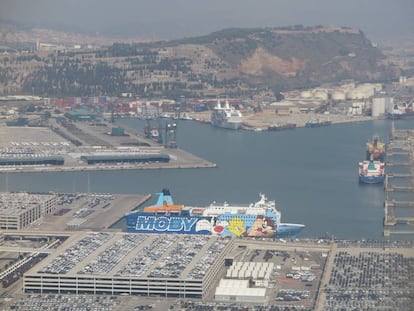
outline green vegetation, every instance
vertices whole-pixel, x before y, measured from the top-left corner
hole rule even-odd
[[[325,31],[322,26],[308,28],[301,25],[279,28],[259,28],[249,29],[231,28],[198,37],[138,44],[118,43],[96,50],[63,51],[44,56],[32,53],[0,57],[0,94],[24,93],[45,96],[80,96],[119,95],[125,92],[144,97],[161,96],[175,97],[181,95],[196,96],[214,93],[253,95],[259,88],[272,89],[276,95],[284,90],[314,86],[324,82],[332,82],[348,79],[361,80],[365,81],[387,79],[396,75],[396,70],[390,66],[379,65],[384,58],[380,51],[372,45],[362,32],[357,32],[346,29],[342,31]],[[240,65],[248,63],[251,69],[243,72]],[[256,51],[265,52],[264,60],[257,56]],[[254,54],[254,62],[248,62]]]

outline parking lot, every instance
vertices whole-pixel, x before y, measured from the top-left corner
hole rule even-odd
[[[83,230],[87,229],[92,230],[100,230],[109,228],[120,219],[124,217],[125,213],[130,212],[148,200],[151,195],[117,195],[97,193],[69,193],[67,194],[59,194],[57,200],[57,208],[55,212],[46,216],[32,224],[30,229],[36,231],[42,231]]]
[[[225,258],[230,258],[236,262],[271,263],[274,268],[266,288],[266,302],[262,304],[251,302],[217,301],[214,296],[216,286],[221,278],[226,277],[228,267],[218,274],[209,295],[204,299],[181,299],[177,298],[119,295],[114,298],[110,295],[75,295],[35,294],[21,295],[21,290],[12,298],[8,296],[0,297],[0,310],[7,305],[6,311],[11,306],[17,310],[25,310],[48,309],[48,299],[64,306],[74,299],[73,306],[77,306],[78,298],[88,310],[166,310],[172,307],[179,310],[326,310],[412,310],[412,304],[414,277],[414,264],[413,241],[337,241],[333,244],[317,241],[295,241],[284,243],[273,241],[258,241],[243,239],[236,242],[226,253]],[[34,268],[41,275],[54,275],[100,276],[107,275],[173,279],[178,277],[200,279],[217,260],[226,244],[219,240],[204,236],[128,234],[112,232],[85,233],[77,238],[69,237],[67,246],[60,250],[60,254],[49,256]],[[19,245],[26,247],[44,245],[47,239],[42,238],[31,245],[29,240],[4,241],[3,244],[8,246]],[[98,304],[101,309],[94,309]]]

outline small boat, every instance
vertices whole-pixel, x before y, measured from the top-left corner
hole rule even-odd
[[[322,121],[318,119],[314,120],[313,120],[306,122],[305,127],[310,128],[315,128],[325,126],[331,125],[332,123],[332,121]]]
[[[294,129],[296,128],[296,124],[294,123],[288,123],[284,124],[274,124],[268,127],[268,131],[278,131],[288,129]]]

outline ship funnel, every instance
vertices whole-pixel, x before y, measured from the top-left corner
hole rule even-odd
[[[221,107],[220,99],[218,97],[217,100],[216,108],[220,109]]]
[[[159,206],[170,205],[174,204],[173,201],[172,197],[170,193],[169,189],[165,188],[161,190],[163,191],[159,193],[157,193],[159,197],[158,198],[156,205]]]

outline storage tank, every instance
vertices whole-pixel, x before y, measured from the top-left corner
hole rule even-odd
[[[386,110],[386,107],[388,107],[388,102],[389,104],[390,98],[388,97],[374,97],[372,103],[372,116],[375,117],[379,117],[384,115]]]
[[[342,101],[346,99],[346,94],[344,90],[337,90],[332,93],[332,100],[337,101]]]
[[[312,95],[311,91],[307,90],[306,91],[302,91],[301,93],[301,97],[304,98],[310,98]]]
[[[325,89],[316,89],[314,92],[313,96],[318,99],[325,100],[329,99],[328,98],[328,91]]]

